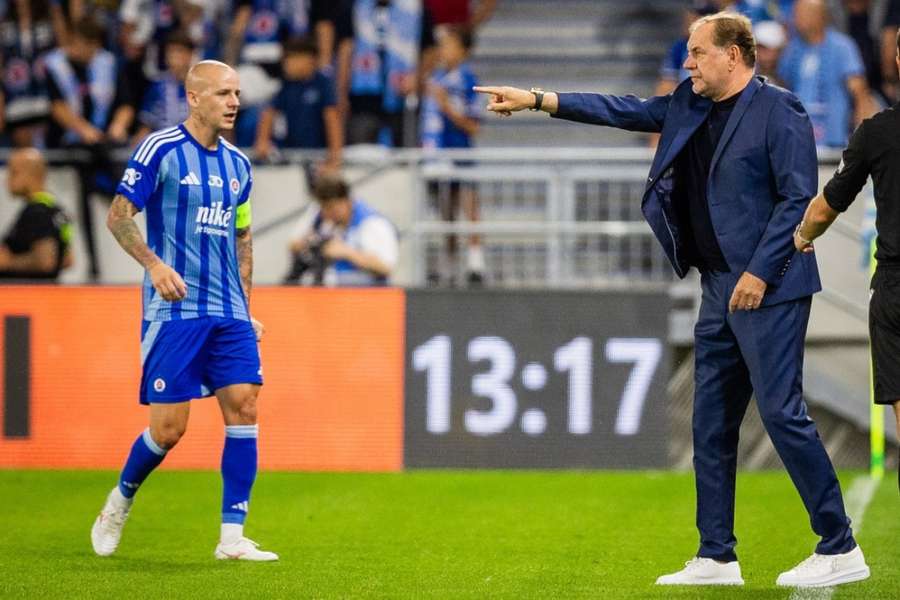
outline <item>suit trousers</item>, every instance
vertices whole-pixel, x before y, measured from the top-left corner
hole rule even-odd
[[[740,275],[708,271],[701,276],[702,296],[699,319],[695,328],[695,397],[693,415],[693,437],[697,500],[696,522],[700,535],[699,556],[724,561],[736,560],[734,526],[735,488],[739,431],[749,400],[754,393],[764,426],[804,503],[814,532],[822,538],[815,551],[821,554],[838,554],[853,550],[855,544],[836,475],[813,421],[808,415],[802,393],[804,343],[811,303],[810,296],[748,311],[728,312],[728,303]]]

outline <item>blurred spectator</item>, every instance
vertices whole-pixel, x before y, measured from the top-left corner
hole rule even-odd
[[[482,25],[490,19],[496,9],[497,0],[478,0],[473,9],[471,0],[426,0],[426,5],[431,12],[436,27],[444,27],[450,25],[464,26],[474,33]]]
[[[195,49],[191,38],[184,33],[176,32],[168,37],[165,46],[165,55],[167,70],[151,83],[144,96],[138,116],[139,126],[135,141],[142,139],[151,132],[179,124],[187,118],[188,110],[185,87],[186,76],[193,62]]]
[[[0,133],[5,133],[14,146],[24,147],[42,143],[42,135],[50,110],[50,102],[47,95],[43,59],[45,53],[57,46],[58,40],[65,37],[65,27],[59,7],[51,4],[46,0],[11,0],[4,7],[0,7],[0,72],[2,76],[2,86],[0,90]]]
[[[314,195],[318,204],[318,210],[308,211],[299,224],[290,249],[293,259],[292,269],[286,278],[286,283],[306,283],[345,286],[378,286],[387,284],[398,260],[399,246],[397,231],[391,222],[364,202],[351,198],[349,186],[344,180],[331,176],[321,176],[314,186]]]
[[[656,87],[655,95],[666,95],[673,91],[679,83],[689,77],[689,72],[683,67],[688,54],[687,45],[690,25],[697,19],[703,16],[716,13],[721,9],[713,2],[695,2],[692,6],[685,9],[683,15],[682,22],[681,37],[673,43],[666,55],[660,70],[660,77]]]
[[[784,86],[777,73],[780,57],[787,40],[784,26],[776,21],[761,21],[754,26],[753,32],[757,45],[756,74],[767,77],[774,85]]]
[[[199,52],[199,60],[223,60],[230,30],[232,26],[236,8],[236,0],[219,0],[217,1],[207,1],[203,3],[203,16],[202,20],[203,32],[202,41],[199,45],[195,44]]]
[[[32,147],[13,151],[8,162],[7,184],[10,194],[23,200],[25,204],[12,227],[5,235],[0,246],[0,279],[56,279],[62,270],[71,266],[73,262],[70,245],[72,232],[68,217],[56,204],[53,195],[46,190],[45,183],[46,166],[40,152]]]
[[[839,2],[832,2],[832,12],[836,28],[849,35],[857,45],[865,68],[867,82],[870,88],[886,106],[894,103],[896,96],[896,86],[898,71],[895,63],[896,49],[896,34],[900,21],[900,0],[843,0]]]
[[[784,11],[789,10],[792,0],[782,0],[777,2],[773,2],[768,0],[713,0],[713,4],[721,11],[737,12],[746,16],[755,24],[758,22],[775,19]]]
[[[228,64],[251,63],[261,66],[273,77],[279,77],[282,45],[287,39],[311,36],[315,38],[319,51],[320,66],[327,68],[332,64],[335,40],[334,12],[338,4],[337,0],[236,0],[236,10],[224,59]]]
[[[168,36],[177,31],[182,31],[190,36],[195,45],[203,44],[206,32],[206,14],[203,7],[203,0],[122,0],[120,9],[121,31],[121,43],[127,57],[131,60],[143,59],[143,71],[147,78],[154,78],[166,69],[163,47]]]
[[[349,91],[352,68],[353,41],[354,37],[353,14],[354,0],[334,0],[335,36],[335,54],[333,63],[335,76],[335,84],[337,100],[337,105],[341,121],[345,126],[349,117]]]
[[[89,200],[91,193],[99,193],[109,197],[114,191],[121,171],[112,162],[109,152],[111,142],[125,142],[135,114],[134,105],[122,101],[123,93],[129,86],[127,81],[117,81],[116,57],[101,47],[104,36],[102,28],[88,16],[75,23],[68,43],[63,48],[50,51],[45,58],[52,119],[48,128],[47,141],[49,146],[78,147],[88,152],[90,157],[87,163],[79,163],[78,174],[81,184],[80,223],[88,253],[90,276],[96,279],[100,275],[94,236],[92,209]]]
[[[858,50],[852,39],[828,26],[828,10],[823,0],[797,0],[794,9],[794,19],[798,36],[789,42],[782,56],[778,71],[781,79],[799,98],[808,112],[813,125],[817,146],[842,147],[846,145],[849,133],[858,123],[875,112],[865,77],[865,73]]]
[[[472,138],[477,135],[484,107],[473,87],[479,83],[467,60],[474,44],[472,32],[460,26],[448,26],[438,36],[438,56],[439,64],[430,81],[422,104],[421,142],[424,149],[467,148],[472,146]],[[431,193],[435,196],[443,218],[448,221],[455,220],[461,204],[467,219],[472,222],[479,221],[479,206],[474,186],[453,180],[449,185],[432,185]],[[482,284],[484,279],[485,263],[480,236],[473,235],[468,238],[466,273],[467,281],[473,285]],[[452,283],[455,278],[457,257],[457,237],[451,234],[447,239],[447,256],[449,264],[431,269],[428,280],[438,284],[443,274]]]
[[[354,43],[350,68],[348,144],[370,144],[380,142],[388,146],[415,145],[415,127],[405,123],[408,99],[414,97],[423,86],[434,60],[432,49],[434,45],[433,23],[429,11],[420,0],[357,0],[354,6]]]
[[[240,64],[239,72],[242,82],[255,80],[259,82],[250,93],[242,96],[243,104],[234,129],[235,142],[241,146],[251,146],[255,141],[262,112],[278,89],[277,82],[281,77],[282,44],[288,40],[297,37],[315,36],[321,50],[321,65],[330,65],[334,42],[333,12],[336,6],[330,0],[237,0],[237,7],[226,50],[225,61],[231,64]],[[266,82],[266,75],[272,80]]]
[[[48,134],[48,145],[52,147],[75,144],[95,145],[104,141],[107,128],[122,130],[130,125],[128,110],[121,107],[117,111],[117,69],[115,56],[101,47],[104,33],[101,27],[88,17],[75,24],[68,44],[47,54],[45,60],[52,118]]]
[[[285,45],[282,59],[283,83],[271,106],[264,111],[261,117],[256,139],[255,150],[258,158],[265,159],[271,154],[274,125],[278,119],[283,124],[278,146],[286,148],[321,149],[328,147],[329,153],[326,168],[331,171],[340,167],[343,142],[342,125],[336,104],[333,79],[317,69],[318,60],[315,42],[310,38],[288,40]]]
[[[120,33],[119,15],[121,0],[53,0],[61,9],[65,17],[66,23],[70,26],[84,17],[89,16],[95,20],[106,32],[105,48],[115,53],[119,53],[121,49],[119,45]]]

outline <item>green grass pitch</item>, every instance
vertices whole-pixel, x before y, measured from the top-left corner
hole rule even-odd
[[[215,561],[211,555],[217,539],[220,484],[218,472],[155,472],[139,493],[117,554],[106,559],[92,555],[88,529],[117,475],[113,472],[0,471],[0,598],[154,598],[530,598],[758,598],[788,600],[792,590],[775,588],[776,574],[809,555],[816,543],[797,495],[784,473],[748,473],[739,475],[736,524],[745,588],[658,588],[652,585],[657,575],[678,569],[696,550],[693,480],[690,473],[624,472],[563,472],[429,471],[389,474],[261,473],[255,488],[246,534],[282,555],[279,563],[261,564]],[[859,539],[874,574],[869,581],[836,588],[833,599],[900,598],[900,529],[896,479],[884,479],[865,514]],[[844,491],[857,473],[843,473]]]

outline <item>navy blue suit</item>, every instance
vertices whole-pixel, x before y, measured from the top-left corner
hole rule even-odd
[[[810,199],[817,194],[817,158],[811,122],[796,96],[755,76],[741,93],[715,150],[706,184],[711,224],[729,272],[701,271],[702,300],[695,336],[694,462],[697,488],[697,524],[701,538],[698,556],[735,561],[734,496],[739,428],[751,395],[755,392],[762,420],[809,513],[813,529],[822,538],[816,550],[822,554],[845,553],[855,546],[836,475],[802,399],[803,348],[812,294],[822,289],[814,255],[795,252],[792,234]],[[662,133],[642,200],[642,211],[680,278],[691,268],[686,237],[691,230],[679,222],[677,206],[687,200],[677,194],[675,159],[708,116],[713,102],[694,93],[689,79],[668,96],[647,99],[571,93],[559,94],[558,118],[637,131]],[[728,312],[729,301],[738,279],[746,271],[766,281],[767,289],[759,310]]]

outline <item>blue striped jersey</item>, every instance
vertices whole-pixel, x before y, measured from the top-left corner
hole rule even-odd
[[[249,312],[241,283],[236,250],[236,229],[250,226],[249,194],[252,184],[251,163],[240,150],[219,137],[216,151],[207,149],[191,136],[182,124],[150,134],[135,150],[116,191],[146,213],[147,245],[165,262],[181,275],[187,285],[188,295],[180,302],[167,302],[154,290],[148,272],[143,281],[143,314],[146,321],[165,321],[213,316],[249,320]]]

